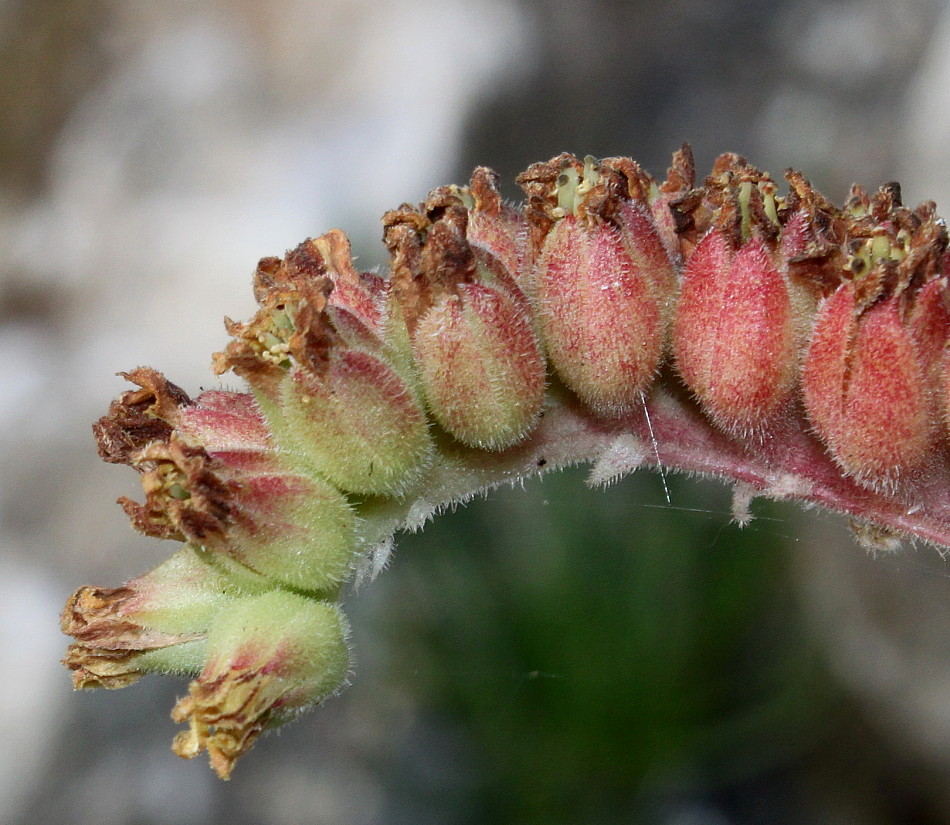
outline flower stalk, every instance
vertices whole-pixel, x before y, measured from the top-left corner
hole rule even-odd
[[[531,167],[518,178],[528,199],[521,209],[503,203],[491,170],[475,169],[470,185],[438,188],[419,207],[405,205],[384,215],[384,239],[392,261],[386,274],[356,271],[346,237],[338,229],[258,264],[253,280],[259,311],[248,323],[225,322],[232,340],[213,360],[216,374],[233,371],[248,383],[248,392],[210,391],[193,398],[148,367],[125,374],[133,385],[95,426],[101,456],[139,472],[144,499],[119,499],[136,530],[183,544],[167,563],[117,589],[82,588],[67,602],[62,629],[75,639],[65,659],[77,687],[123,687],[149,672],[186,673],[195,679],[172,715],[189,728],[175,740],[174,751],[187,759],[205,750],[223,779],[261,734],[338,691],[348,675],[347,624],[338,604],[347,583],[372,578],[385,565],[394,535],[487,488],[578,463],[591,463],[590,484],[606,484],[641,467],[716,476],[735,486],[734,519],[744,525],[753,496],[796,500],[844,513],[863,544],[875,550],[895,547],[904,536],[950,548],[948,231],[931,203],[907,209],[893,183],[870,195],[856,186],[843,208],[834,207],[797,172],[786,171],[787,191],[737,155],[723,154],[700,184],[687,145],[676,153],[665,180],[655,180],[629,158],[583,159],[565,154]]]

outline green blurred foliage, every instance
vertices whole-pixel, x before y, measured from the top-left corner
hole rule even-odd
[[[788,523],[769,502],[754,503],[759,520],[743,531],[730,524],[729,494],[723,487],[670,477],[670,506],[657,476],[641,472],[604,491],[587,489],[582,468],[529,483],[527,491],[500,489],[428,527],[422,535],[401,538],[397,559],[386,575],[390,599],[384,632],[397,652],[397,680],[432,710],[460,721],[474,745],[477,821],[574,823],[643,820],[664,798],[707,799],[795,761],[814,744],[833,691],[800,623],[788,577]]]

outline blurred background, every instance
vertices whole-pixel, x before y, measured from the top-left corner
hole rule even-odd
[[[692,141],[701,173],[721,150],[738,150],[764,169],[800,168],[828,197],[841,202],[851,182],[903,181],[906,201],[950,202],[950,7],[937,0],[720,0],[409,0],[400,4],[371,0],[0,0],[0,631],[0,645],[11,671],[0,683],[0,823],[367,823],[659,823],[666,825],[773,823],[944,823],[950,820],[950,569],[932,547],[871,559],[855,545],[838,517],[756,502],[757,520],[743,532],[729,524],[729,492],[720,484],[670,477],[670,505],[656,476],[636,474],[604,492],[586,489],[583,469],[490,495],[402,540],[389,571],[346,601],[354,627],[356,676],[351,689],[280,734],[265,738],[225,785],[200,761],[183,763],[168,751],[175,728],[167,714],[185,682],[151,677],[122,692],[71,694],[56,617],[66,596],[83,582],[114,586],[154,565],[171,549],[133,534],[114,499],[137,488],[133,472],[99,463],[89,427],[123,386],[116,371],[152,364],[191,392],[214,385],[208,358],[226,342],[221,317],[246,318],[252,311],[249,277],[256,260],[338,225],[349,232],[363,268],[383,262],[379,215],[485,163],[502,172],[512,199],[518,170],[560,152],[631,155],[659,175],[682,140]]]

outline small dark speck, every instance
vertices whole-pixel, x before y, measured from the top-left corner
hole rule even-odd
[[[542,457],[537,460],[537,466],[539,467],[543,467],[547,464],[547,460],[546,459]]]

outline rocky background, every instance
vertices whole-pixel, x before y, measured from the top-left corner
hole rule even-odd
[[[410,0],[204,0],[0,0],[0,562],[3,659],[10,669],[0,685],[0,823],[499,823],[941,823],[950,820],[950,575],[937,550],[920,547],[872,560],[856,547],[838,518],[758,503],[759,519],[743,532],[729,525],[728,492],[715,483],[670,478],[670,506],[656,476],[634,476],[604,493],[584,488],[582,471],[499,492],[402,540],[391,570],[348,600],[357,659],[354,687],[281,734],[262,741],[225,786],[203,764],[179,762],[167,749],[175,728],[166,714],[185,683],[151,678],[119,694],[71,694],[56,620],[64,598],[80,583],[117,584],[167,556],[165,548],[132,533],[114,499],[136,489],[132,473],[99,463],[88,426],[122,387],[116,371],[152,364],[190,391],[214,385],[208,358],[226,341],[220,318],[249,316],[252,265],[334,225],[348,230],[363,267],[383,262],[378,216],[486,163],[510,180],[529,163],[560,152],[631,155],[658,173],[683,139],[692,141],[700,169],[728,149],[775,173],[794,165],[837,202],[854,179],[870,187],[899,178],[907,200],[950,204],[950,9],[937,0],[791,0],[785,3],[616,0]]]

